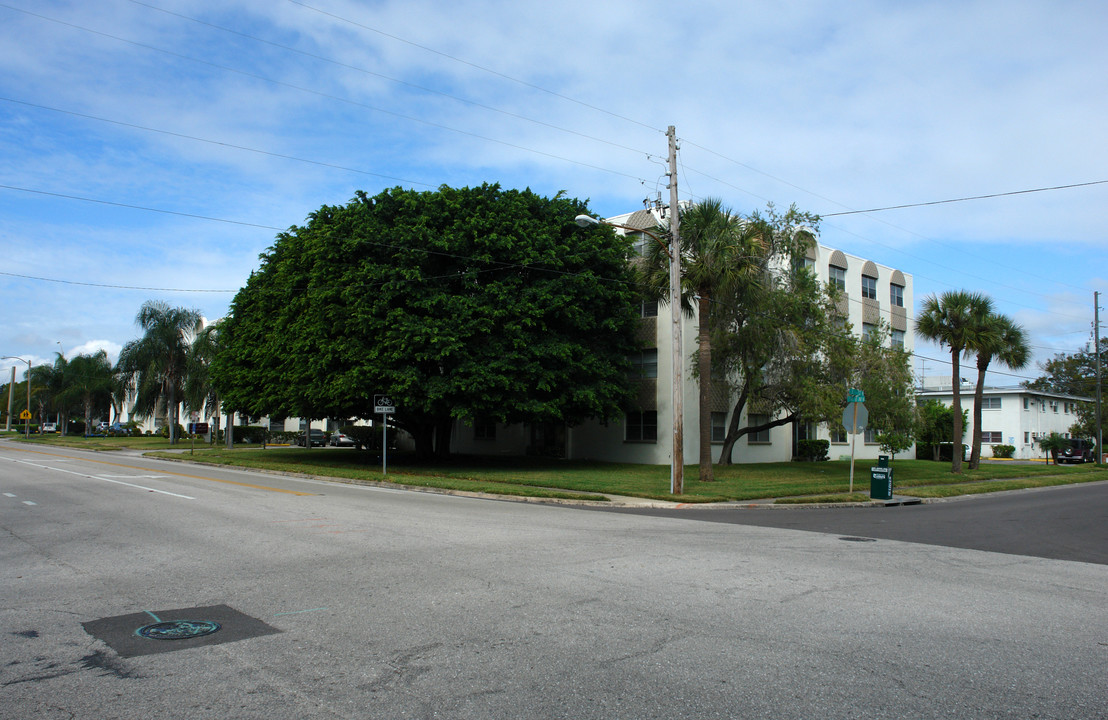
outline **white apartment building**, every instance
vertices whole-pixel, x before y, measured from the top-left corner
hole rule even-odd
[[[638,411],[628,413],[621,422],[601,423],[591,422],[575,427],[545,424],[528,424],[520,426],[456,424],[450,447],[457,452],[479,454],[541,454],[567,458],[664,465],[671,461],[673,416],[671,382],[673,375],[671,313],[667,306],[649,304],[642,307],[642,337],[646,349],[634,359],[645,375],[639,384]],[[821,282],[838,284],[844,295],[840,308],[855,334],[860,335],[883,322],[893,332],[889,342],[899,343],[910,352],[915,344],[906,313],[913,303],[912,275],[818,244],[809,249],[806,265],[813,268]],[[735,446],[731,459],[737,463],[789,461],[794,457],[797,439],[830,439],[829,456],[834,459],[851,454],[851,436],[812,423],[787,425],[742,438]],[[695,463],[699,454],[698,387],[689,359],[697,346],[697,320],[682,314],[682,337],[684,361],[683,406],[683,450],[686,463]],[[718,462],[731,405],[723,391],[717,391],[712,408],[713,460]],[[658,224],[652,213],[644,210],[608,219],[614,224],[650,230]],[[875,460],[881,453],[870,432],[855,439],[855,457]],[[649,236],[639,235],[637,247],[654,242]]]
[[[981,417],[982,433],[982,458],[991,458],[991,446],[999,444],[1015,446],[1014,457],[1018,459],[1042,459],[1048,456],[1040,447],[1038,441],[1054,432],[1069,438],[1071,426],[1078,421],[1077,408],[1079,402],[1092,402],[1089,398],[1033,391],[1021,387],[1011,388],[984,388]],[[954,403],[950,378],[929,378],[924,378],[924,389],[917,392],[917,402],[935,399],[949,407]],[[964,382],[960,388],[961,405],[968,418],[963,443],[968,446],[972,443],[974,384]]]

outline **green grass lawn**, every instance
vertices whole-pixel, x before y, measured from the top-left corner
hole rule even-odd
[[[670,495],[669,466],[567,461],[534,458],[458,457],[438,463],[418,463],[405,455],[389,456],[387,477],[381,474],[380,457],[350,449],[324,449],[236,447],[233,451],[197,442],[195,453],[189,454],[189,440],[181,440],[171,453],[168,441],[160,437],[104,438],[33,436],[31,442],[99,450],[126,449],[150,451],[156,456],[186,458],[194,461],[337,478],[352,482],[369,481],[508,495],[581,499],[603,499],[601,493],[695,503],[781,498],[825,502],[864,501],[869,488],[869,469],[875,461],[855,461],[854,496],[849,495],[850,462],[780,463],[715,466],[716,482],[699,483],[696,466],[686,466],[684,494]],[[1065,466],[995,463],[953,476],[947,463],[899,459],[893,461],[895,494],[930,498],[1108,479],[1105,468],[1089,465]]]

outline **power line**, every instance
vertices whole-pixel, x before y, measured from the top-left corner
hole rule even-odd
[[[625,177],[641,183],[647,182],[642,178],[619,171],[561,156],[435,122],[423,119],[331,94],[217,63],[197,58],[53,18],[1,3],[0,7],[23,13],[27,15],[151,51],[206,66],[342,103],[392,116],[397,118],[500,145],[603,172]]]
[[[630,147],[509,111],[404,80],[392,77],[363,67],[353,65],[239,31],[175,12],[138,0],[128,0],[133,3],[169,15],[283,50],[316,60],[379,78],[423,92],[437,95],[469,105],[586,139],[640,154],[647,154],[645,151]]]
[[[462,59],[406,39],[323,10],[296,0],[287,0],[293,4],[331,18],[378,34],[440,56],[450,60],[479,70],[531,89],[536,90],[589,109],[663,134],[665,131],[642,122],[613,112],[497,71]]]
[[[1108,180],[1086,182],[1055,186],[966,197],[875,208],[867,210],[859,210],[822,214],[821,217],[830,217],[877,212],[898,209],[929,206],[969,201],[1043,192],[1091,186],[1103,184],[1108,184]]]

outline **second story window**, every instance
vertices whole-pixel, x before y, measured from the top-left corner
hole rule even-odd
[[[875,300],[877,299],[877,278],[864,275],[861,277],[862,285],[862,297]]]
[[[629,375],[631,379],[646,378],[657,378],[658,374],[658,353],[657,349],[652,349],[632,354],[628,358],[632,366]]]
[[[645,318],[658,316],[658,301],[654,300],[649,301],[643,301],[641,307],[641,317]]]
[[[901,330],[892,330],[890,335],[891,347],[896,348],[903,349],[905,342],[905,332]]]
[[[899,307],[904,307],[904,287],[896,284],[890,284],[890,302],[892,306]]]

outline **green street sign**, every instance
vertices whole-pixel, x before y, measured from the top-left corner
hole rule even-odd
[[[865,400],[864,392],[859,389],[849,389],[848,394],[847,403],[864,402]]]

